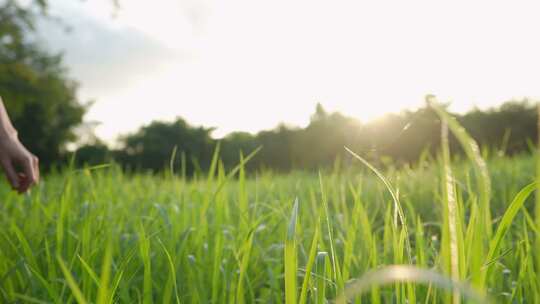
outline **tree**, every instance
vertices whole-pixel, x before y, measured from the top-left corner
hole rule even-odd
[[[227,169],[230,169],[240,162],[240,152],[245,156],[247,155],[257,148],[257,142],[255,136],[249,133],[245,132],[234,132],[229,134],[219,142],[221,143],[220,156]],[[259,159],[257,155],[254,159],[246,164],[246,168],[253,168],[257,167],[257,163]]]
[[[537,113],[535,104],[530,102],[527,98],[521,101],[509,101],[496,108],[493,108],[483,111],[476,109],[467,113],[460,118],[461,122],[464,126],[481,145],[491,147],[500,147],[507,151],[503,152],[514,153],[527,149],[527,140],[535,140],[537,137]]]
[[[86,144],[80,147],[76,150],[75,159],[77,166],[90,165],[90,166],[103,164],[110,163],[112,159],[112,154],[108,147],[104,143],[100,142],[96,142],[91,144]]]
[[[256,159],[257,163],[257,167],[261,167],[269,169],[274,169],[280,171],[290,171],[291,169],[295,169],[294,164],[295,154],[294,156],[292,148],[295,143],[295,141],[298,130],[288,127],[281,123],[278,127],[273,130],[267,131],[262,131],[257,134],[255,138],[256,146],[260,146],[263,147]]]
[[[212,128],[193,127],[184,120],[179,118],[172,123],[155,121],[148,125],[143,127],[135,133],[125,136],[123,140],[123,150],[117,155],[118,160],[126,166],[133,169],[140,169],[156,171],[167,168],[173,151],[176,146],[178,159],[183,153],[187,161],[186,173],[190,174],[194,172],[198,166],[204,167],[209,163],[215,143],[210,136]]]
[[[41,48],[34,42],[29,37],[32,32],[36,15],[35,8],[45,10],[45,2],[41,1],[35,6],[28,8],[21,8],[16,2],[11,0],[0,6],[0,94],[3,98],[14,124],[18,131],[22,142],[41,159],[42,164],[49,165],[60,160],[65,148],[66,144],[75,139],[74,128],[81,123],[86,108],[78,102],[76,96],[77,84],[67,76],[67,72],[62,63],[62,56],[57,54],[51,54]]]
[[[361,135],[362,127],[359,121],[336,112],[328,114],[321,104],[317,104],[315,112],[311,117],[310,124],[305,128],[299,131],[296,137],[295,143],[292,148],[296,166],[305,169],[314,169],[321,166],[328,166],[332,165],[336,158],[342,156],[345,151],[344,146],[354,148],[361,139],[359,136]]]

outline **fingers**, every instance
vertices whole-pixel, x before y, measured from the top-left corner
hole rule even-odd
[[[39,158],[35,156],[32,156],[32,161],[34,169],[35,174],[36,174],[35,178],[35,182],[38,183],[39,183],[40,177],[39,162]]]
[[[23,193],[27,191],[31,186],[39,182],[39,161],[37,157],[30,155],[22,161],[18,161],[17,164],[21,166],[22,172],[17,172],[12,162],[8,160],[1,160],[0,163],[3,168],[7,178],[9,181],[13,189],[18,191],[19,193]]]
[[[24,177],[19,180],[20,191],[22,192],[26,192],[30,187],[31,186],[37,182],[38,178],[38,174],[36,171],[36,157],[32,155],[30,155],[24,159],[21,164],[23,172]]]
[[[12,138],[0,141],[0,164],[4,169],[6,175],[13,188],[17,190],[21,193],[26,191],[33,185],[39,181],[39,162],[38,158],[28,151],[17,138]]]
[[[3,168],[7,178],[9,181],[13,189],[20,191],[20,188],[19,177],[13,166],[11,162],[3,160],[0,162]]]

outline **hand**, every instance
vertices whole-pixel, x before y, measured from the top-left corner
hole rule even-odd
[[[20,193],[24,193],[33,185],[39,182],[39,162],[38,158],[29,152],[21,143],[16,136],[12,137],[0,138],[0,163],[13,189]]]

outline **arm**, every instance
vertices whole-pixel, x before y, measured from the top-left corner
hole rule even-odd
[[[17,133],[10,120],[0,96],[0,164],[4,171],[12,187],[20,193],[26,192],[31,186],[39,181],[39,171],[38,158],[29,152],[18,139]]]

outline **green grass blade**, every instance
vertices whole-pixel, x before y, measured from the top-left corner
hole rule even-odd
[[[78,304],[86,304],[87,302],[74,278],[64,262],[60,256],[57,256],[57,261],[59,265],[69,287]]]
[[[315,231],[310,248],[308,259],[305,269],[305,274],[302,286],[301,292],[300,299],[298,303],[302,304],[306,303],[307,299],[308,291],[311,278],[312,271],[315,261],[317,254],[317,248],[320,232],[320,220],[318,220],[315,229]]]
[[[485,270],[484,281],[486,276],[488,276],[489,272],[493,268],[493,263],[490,263],[498,252],[501,244],[502,240],[506,234],[519,210],[522,208],[527,198],[536,190],[538,186],[538,182],[533,182],[525,187],[516,195],[514,199],[509,206],[503,216],[498,226],[494,236],[490,243],[489,250],[487,256],[485,260],[487,265]]]
[[[491,196],[491,182],[486,163],[480,152],[480,149],[477,143],[459,123],[456,119],[447,113],[438,103],[434,96],[427,96],[426,99],[427,103],[448,126],[456,138],[457,138],[465,153],[474,166],[480,195],[479,197],[480,205],[482,208],[485,231],[490,238],[492,232],[491,227],[490,202]]]
[[[82,267],[87,273],[98,288],[99,288],[100,284],[99,280],[96,274],[93,270],[87,263],[80,255],[77,255],[77,257],[81,263]]]
[[[408,228],[404,212],[401,204],[399,200],[399,197],[393,187],[383,174],[363,158],[345,146],[346,151],[350,153],[353,157],[359,160],[374,173],[383,183],[391,195],[394,203],[395,210],[397,213],[401,223],[402,228],[406,236],[407,236],[405,240],[407,255],[408,253],[408,263],[412,263],[412,249],[408,235],[409,236]]]
[[[321,195],[323,204],[324,217],[326,221],[327,230],[328,234],[328,239],[330,246],[331,262],[332,270],[333,277],[337,286],[338,292],[341,292],[344,288],[344,284],[341,273],[341,269],[339,259],[337,255],[337,251],[335,247],[335,242],[333,229],[331,220],[330,219],[330,214],[328,205],[328,201],[324,186],[321,172],[319,172],[319,183],[321,191]]]
[[[49,304],[49,302],[44,301],[28,296],[23,294],[15,293],[14,296],[19,299],[24,301],[24,303],[39,304]]]
[[[327,272],[328,274],[327,268],[328,252],[319,252],[316,257],[315,268],[316,279],[315,290],[315,304],[326,304],[326,288]]]
[[[159,238],[158,241],[162,248],[167,258],[170,274],[172,277],[175,295],[175,300],[177,304],[180,304],[180,300],[179,295],[177,283],[176,272],[176,268],[174,264],[173,260],[169,252],[163,243]]]
[[[210,184],[214,178],[217,170],[219,158],[220,149],[221,145],[220,142],[218,142],[214,151],[210,166],[208,173],[208,178],[207,182]]]
[[[291,216],[289,222],[287,231],[284,251],[285,271],[285,304],[296,304],[298,299],[297,296],[297,260],[296,237],[296,232],[298,217],[298,199],[296,199],[293,208]]]
[[[450,261],[450,271],[452,279],[456,281],[460,280],[459,263],[459,249],[461,244],[458,243],[459,237],[458,239],[457,217],[458,209],[456,195],[454,178],[451,166],[449,142],[448,137],[448,126],[446,121],[443,121],[441,128],[441,140],[443,164],[444,186],[444,212],[445,220],[447,223],[447,229],[449,236],[447,239],[449,243],[447,247],[449,250],[448,254]],[[459,304],[461,301],[461,297],[458,290],[455,288],[453,296],[453,304]]]
[[[152,265],[150,255],[150,241],[145,231],[144,227],[142,223],[139,224],[139,248],[140,254],[143,264],[143,304],[152,304],[153,302],[152,274],[151,265]]]
[[[253,244],[254,231],[250,230],[246,239],[242,245],[242,257],[240,261],[240,272],[237,284],[236,295],[236,303],[241,304],[245,303],[245,297],[244,293],[248,268]]]
[[[102,267],[99,287],[98,292],[98,296],[96,302],[98,304],[105,304],[109,303],[109,299],[111,298],[109,294],[109,285],[111,269],[112,261],[112,245],[111,241],[108,241],[105,248],[105,252],[102,263]]]
[[[178,147],[176,144],[173,148],[170,159],[169,164],[169,170],[171,177],[174,177],[175,172],[174,171],[174,166],[176,158]]]

